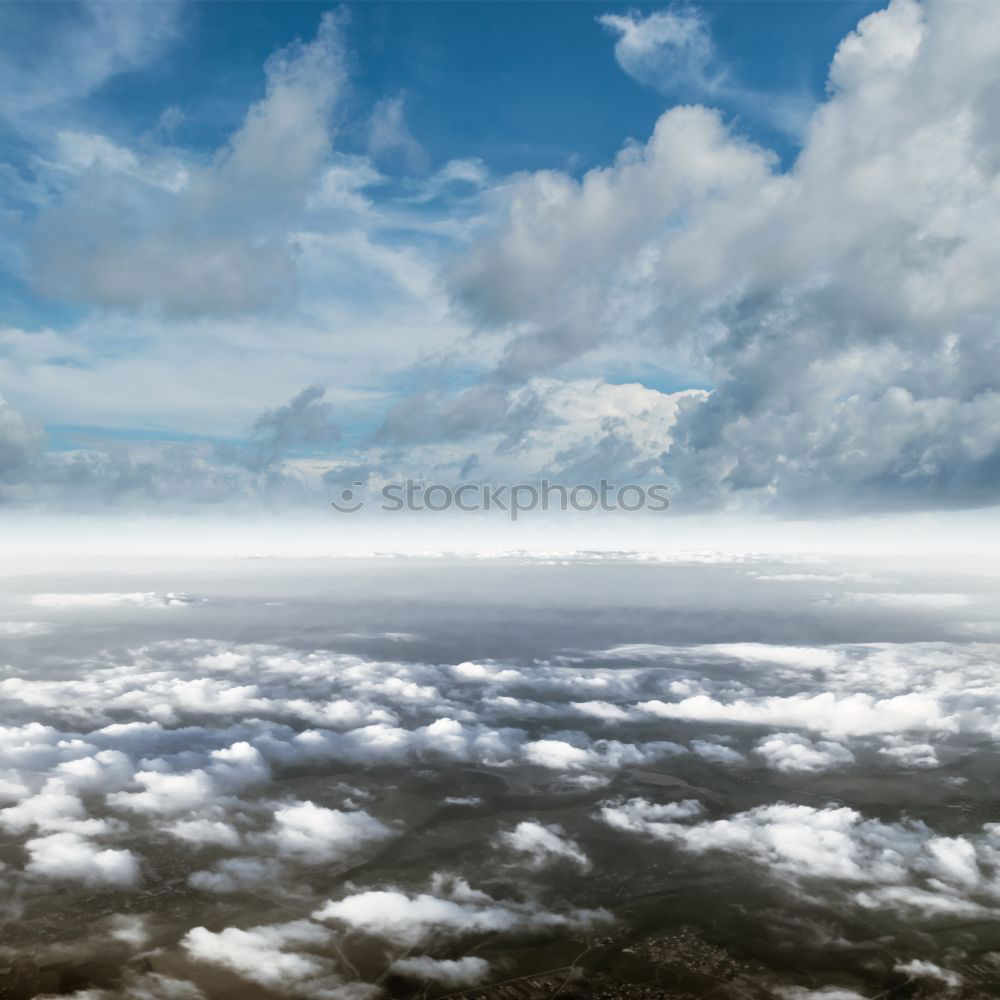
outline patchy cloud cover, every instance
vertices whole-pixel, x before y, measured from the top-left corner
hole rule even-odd
[[[763,957],[755,982],[798,990],[749,925],[801,943],[805,964],[816,971],[832,934],[875,919],[893,942],[890,965],[844,937],[837,950],[856,982],[888,982],[899,972],[945,982],[968,973],[950,923],[992,922],[1000,908],[997,823],[980,809],[1000,707],[996,642],[965,638],[942,607],[937,640],[826,643],[707,640],[737,614],[745,592],[768,589],[743,562],[675,565],[608,559],[574,564],[435,561],[408,571],[426,599],[414,613],[409,589],[389,596],[401,568],[346,562],[339,570],[348,589],[362,572],[382,587],[381,627],[330,632],[330,606],[299,580],[290,590],[283,569],[223,567],[184,579],[190,598],[166,605],[161,583],[139,574],[129,590],[86,589],[75,576],[55,578],[43,592],[20,580],[1,610],[45,608],[50,627],[16,634],[0,683],[0,823],[8,849],[1,875],[17,922],[9,948],[14,962],[44,923],[55,955],[92,955],[117,971],[95,982],[96,996],[210,997],[222,973],[272,996],[375,997],[381,987],[458,989],[540,968],[515,957],[571,948],[601,966],[623,932],[663,916],[662,887],[682,871],[690,903],[668,923],[700,926],[710,912]],[[687,644],[622,643],[580,648],[585,635],[665,637],[680,591],[668,581],[683,580],[729,602]],[[484,605],[456,606],[448,588],[459,574],[488,593],[495,578],[529,591],[495,641],[510,654],[466,655],[483,642]],[[852,628],[857,604],[809,599],[833,574],[802,573],[780,628],[812,629],[818,612],[830,630]],[[539,607],[529,588],[547,586],[545,577],[581,587],[570,611]],[[906,629],[930,627],[924,606],[898,605]],[[964,613],[984,607],[981,578],[968,577]],[[619,612],[617,626],[595,619],[584,594]],[[914,927],[942,934],[940,947],[913,949]],[[335,602],[351,618],[365,615],[363,595]],[[128,958],[150,962],[135,982]],[[762,568],[775,576],[794,563],[770,562]],[[839,586],[857,587],[857,572],[848,571]],[[48,901],[61,900],[56,924]]]
[[[94,3],[52,37],[50,87],[21,88],[8,125],[31,153],[0,185],[12,226],[4,238],[3,265],[46,306],[41,323],[9,322],[0,335],[0,483],[7,503],[168,506],[212,501],[318,502],[332,485],[393,477],[665,479],[676,487],[675,512],[729,508],[826,515],[985,506],[998,501],[996,288],[997,142],[992,85],[996,5],[896,0],[866,17],[830,51],[827,92],[819,98],[747,86],[713,34],[713,18],[695,8],[606,13],[593,24],[626,74],[674,99],[646,135],[620,137],[618,154],[586,168],[498,170],[474,150],[444,159],[418,131],[419,99],[408,90],[379,95],[360,108],[355,81],[360,41],[348,16],[325,13],[311,36],[290,40],[265,59],[256,89],[210,148],[185,144],[185,112],[169,104],[155,128],[102,130],[78,102],[121,74],[154,65],[191,30],[183,9],[163,4],[141,26],[125,12]],[[755,128],[769,110],[783,117],[796,149],[779,157]],[[34,130],[24,102],[44,109],[52,131]],[[47,439],[42,425],[96,428]]]

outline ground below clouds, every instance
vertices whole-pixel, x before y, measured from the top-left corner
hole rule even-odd
[[[72,996],[78,1000],[415,996],[748,997],[790,1000],[994,996],[1000,975],[1000,816],[995,789],[1000,700],[997,586],[992,578],[918,574],[887,565],[835,565],[768,557],[603,559],[574,553],[542,559],[326,561],[308,565],[234,560],[211,569],[0,580],[1,661],[0,812],[4,928],[2,996]]]

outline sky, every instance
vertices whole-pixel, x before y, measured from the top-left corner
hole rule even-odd
[[[319,517],[344,487],[405,481],[668,483],[672,515],[828,519],[964,515],[1000,501],[1000,422],[997,264],[1000,10],[994,3],[720,3],[656,6],[577,3],[201,4],[153,3],[4,4],[0,9],[0,502],[18,514],[213,517],[307,508]]]
[[[573,964],[582,974],[552,986],[566,998],[654,980],[691,996],[842,1000],[929,996],[981,1000],[1000,970],[1000,823],[994,822],[1000,705],[996,506],[1000,501],[1000,81],[1000,5],[990,0],[648,4],[193,2],[0,3],[0,920],[5,936],[0,985],[17,997],[134,1000],[426,997]],[[670,498],[660,509],[515,511],[512,496],[542,483]],[[429,488],[505,498],[494,510],[431,509]],[[408,481],[419,485],[428,510],[389,512],[377,502]]]

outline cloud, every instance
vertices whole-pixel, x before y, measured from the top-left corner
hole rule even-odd
[[[583,715],[603,720],[609,723],[621,722],[626,721],[631,717],[629,712],[621,707],[608,702],[594,700],[583,702],[574,702],[573,707]]]
[[[144,790],[135,792],[128,791],[114,793],[109,799],[110,804],[115,808],[144,813],[177,813],[186,812],[213,801],[217,794],[216,786],[204,770],[198,770],[182,774],[161,773],[156,771],[141,771],[136,773],[135,780]]]
[[[574,746],[562,740],[546,740],[533,741],[524,745],[523,750],[525,757],[529,762],[546,768],[558,770],[569,770],[587,767],[590,763],[590,755],[586,749]]]
[[[377,102],[370,117],[367,148],[370,156],[377,161],[390,160],[397,156],[402,165],[410,171],[419,173],[427,170],[429,166],[429,154],[410,131],[405,119],[405,95],[383,98]]]
[[[616,37],[615,58],[624,72],[641,84],[675,99],[691,99],[724,105],[763,121],[781,131],[800,138],[814,109],[814,101],[805,93],[763,91],[741,82],[717,50],[706,14],[697,8],[677,6],[642,15],[635,12],[602,15],[597,20]]]
[[[740,699],[729,703],[724,703],[706,695],[699,695],[668,703],[658,699],[641,703],[636,707],[655,717],[718,722],[724,721],[773,726],[799,726],[831,734],[862,735],[910,730],[955,731],[958,727],[957,719],[942,713],[942,707],[933,696],[915,692],[881,700],[863,692],[838,697],[833,691],[814,695],[801,694],[785,697],[766,697],[750,701]]]
[[[383,839],[391,835],[389,828],[363,811],[344,811],[318,806],[311,802],[304,802],[280,807],[274,811],[274,828],[269,835],[280,854],[296,857],[313,862],[334,860],[370,841]]]
[[[273,858],[247,857],[232,857],[220,860],[210,869],[195,870],[188,878],[188,884],[198,890],[221,894],[229,894],[257,890],[265,886],[280,885],[287,876],[284,866]]]
[[[736,766],[745,765],[747,761],[744,755],[731,747],[711,741],[701,740],[692,740],[690,746],[693,752],[700,757],[710,762],[723,765]]]
[[[926,979],[943,983],[950,988],[957,988],[962,985],[962,977],[958,973],[942,968],[934,963],[919,959],[915,959],[908,962],[900,963],[895,966],[895,971],[902,972],[915,979]]]
[[[395,960],[392,965],[392,972],[426,982],[432,982],[451,988],[476,985],[484,980],[489,974],[490,966],[488,961],[476,956],[466,956],[460,959],[435,959],[428,956],[416,956]]]
[[[21,414],[0,396],[0,486],[21,476],[36,462],[44,449],[45,436],[41,427]]]
[[[273,467],[291,455],[304,450],[320,450],[329,455],[331,450],[340,440],[342,432],[335,416],[335,408],[323,400],[326,391],[321,386],[315,385],[306,388],[285,405],[262,412],[255,421],[245,449],[224,452],[255,472]]]
[[[127,448],[110,445],[107,450],[83,448],[60,452],[43,451],[44,436],[9,405],[0,400],[0,503],[79,510],[153,503],[163,509],[189,509],[195,505],[280,499],[287,504],[315,503],[328,492],[323,476],[332,466],[342,434],[334,405],[324,400],[325,390],[315,384],[297,393],[287,404],[263,410],[255,419],[243,443],[176,442]],[[64,599],[64,604],[109,602],[182,604],[194,600],[185,594],[39,595],[39,601]],[[319,452],[313,467],[296,461]]]
[[[573,910],[563,914],[546,911],[534,903],[495,899],[483,892],[473,889],[461,879],[434,876],[431,893],[407,894],[397,890],[373,890],[356,893],[338,901],[330,901],[313,914],[314,919],[328,921],[390,941],[402,947],[422,946],[439,937],[455,938],[484,933],[507,933],[525,930],[584,929],[610,922],[610,915],[602,910]]]
[[[192,603],[195,599],[183,594],[169,593],[142,592],[120,593],[110,592],[108,593],[58,593],[33,595],[29,600],[32,605],[49,608],[101,608],[117,606],[160,607],[181,606]]]
[[[190,929],[181,941],[185,950],[195,960],[225,968],[250,981],[286,993],[306,990],[316,997],[331,997],[336,994],[329,992],[342,984],[329,960],[304,950],[328,945],[331,935],[327,929],[309,920],[298,920],[283,924],[265,925],[244,929],[228,927],[216,933],[200,926]]]
[[[662,804],[657,804],[641,798],[634,798],[624,802],[606,803],[601,806],[599,815],[602,821],[615,829],[636,833],[648,833],[658,837],[661,827],[668,831],[673,829],[673,825],[676,821],[700,816],[705,811],[697,800],[690,799]]]
[[[145,917],[128,914],[118,914],[110,919],[110,933],[115,940],[119,940],[135,948],[141,948],[149,942],[149,933]]]
[[[360,470],[385,479],[404,474],[661,478],[675,485],[674,510],[763,509],[780,514],[844,514],[987,505],[998,500],[997,393],[985,375],[1000,363],[988,319],[997,310],[993,173],[1000,160],[991,79],[993,33],[960,5],[895,0],[844,38],[831,64],[827,97],[809,117],[799,157],[787,168],[716,109],[687,105],[667,109],[648,137],[577,176],[561,170],[525,171],[500,179],[473,160],[454,161],[427,178],[391,187],[369,158],[337,151],[333,119],[346,85],[342,24],[327,15],[313,38],[278,51],[265,65],[264,93],[212,155],[171,144],[165,128],[140,140],[64,120],[33,142],[32,183],[20,182],[14,258],[31,263],[35,291],[96,310],[60,329],[1,330],[3,375],[18,386],[18,405],[52,422],[96,424],[179,428],[213,440],[104,442],[49,455],[39,427],[12,407],[0,406],[0,493],[5,501],[100,506],[110,503],[297,502]],[[703,15],[686,8],[604,15],[623,68],[651,86],[694,89],[687,97],[733,108],[754,98],[719,58]],[[80,94],[162,51],[177,14],[147,27],[110,5],[79,8],[72,26],[106,55],[77,62],[60,47],[74,32],[56,27],[51,62],[64,61]],[[378,100],[371,124],[372,155],[415,159],[417,152],[398,94]],[[222,442],[278,391],[245,448]],[[323,365],[344,373],[323,400],[308,384]],[[272,352],[275,309],[288,351]]]
[[[624,71],[643,85],[669,93],[690,92],[709,94],[716,93],[726,84],[728,71],[716,51],[705,15],[696,8],[668,8],[643,16],[633,12],[622,14],[605,14],[598,18],[599,23],[616,36],[615,58]]]
[[[179,162],[172,153],[140,155],[129,150],[116,150],[100,137],[63,137],[71,146],[56,193],[39,212],[30,238],[35,284],[40,294],[115,309],[154,307],[169,315],[239,314],[264,310],[292,301],[296,294],[294,228],[331,150],[331,113],[344,81],[342,41],[337,16],[326,13],[313,40],[296,42],[272,55],[265,66],[266,95],[249,109],[243,122],[209,162]]]
[[[566,861],[583,871],[589,870],[591,866],[590,860],[575,841],[566,837],[563,828],[557,824],[543,824],[536,821],[521,821],[512,831],[506,831],[500,834],[499,839],[500,844],[517,853],[527,856],[526,860],[530,867],[540,869],[549,864],[560,861]]]
[[[64,645],[15,666],[0,681],[4,725],[0,737],[0,821],[11,850],[2,878],[11,890],[66,881],[67,892],[116,891],[116,912],[136,913],[160,884],[161,846],[175,890],[237,912],[248,898],[266,897],[291,923],[252,925],[235,917],[197,928],[158,919],[98,921],[94,952],[121,960],[148,949],[181,950],[197,982],[221,969],[271,992],[334,998],[361,997],[385,970],[449,990],[508,974],[499,957],[527,941],[605,934],[603,885],[640,837],[644,854],[718,873],[732,863],[821,914],[825,957],[831,940],[845,969],[870,960],[839,939],[839,914],[875,912],[888,929],[995,918],[1000,902],[996,871],[999,829],[962,823],[960,811],[945,808],[973,792],[929,775],[921,780],[940,805],[911,819],[894,803],[913,794],[895,772],[922,762],[932,742],[948,764],[995,731],[1000,694],[996,643],[971,641],[797,645],[754,643],[619,646],[596,654],[575,652],[486,659],[484,650],[428,648],[428,660],[404,657],[409,645],[385,641],[378,659],[301,646],[303,617],[294,644],[174,638],[139,645],[118,604],[85,607],[100,635],[65,668]],[[868,797],[871,789],[901,789],[876,809],[772,802],[749,809],[682,782],[690,770],[707,786],[741,755],[794,775],[850,766],[851,754],[878,771],[840,786],[827,777],[814,792]],[[398,852],[382,850],[390,834],[435,851],[444,828],[469,840],[453,873],[424,881],[429,869],[400,872]],[[729,728],[729,718],[676,727],[634,708],[650,699],[678,705],[700,696],[712,710],[734,705],[760,729]],[[868,733],[876,714],[893,727],[911,717],[892,701],[917,692],[950,729]],[[565,895],[565,872],[599,872],[597,897],[584,903]],[[781,713],[842,726],[836,740],[773,721]],[[127,979],[98,1000],[136,995],[165,1000],[173,986],[147,982],[145,995]],[[350,864],[371,855],[335,893],[315,866]],[[400,813],[395,785],[413,792],[424,805]],[[898,949],[861,983],[914,956]],[[743,594],[759,589],[738,564],[730,568]],[[958,818],[937,829],[930,820],[941,809]],[[484,806],[473,813],[439,808],[449,802]],[[919,958],[949,968],[951,957],[928,953]],[[350,642],[379,630],[361,622]],[[538,812],[524,796],[558,811]],[[691,748],[654,738],[672,734]],[[601,823],[595,840],[586,813]],[[726,577],[716,565],[712,586]]]
[[[796,163],[782,172],[773,155],[733,131],[718,113],[703,107],[674,107],[661,116],[647,142],[626,147],[613,162],[576,178],[556,170],[519,175],[506,184],[500,217],[455,268],[455,293],[484,325],[545,346],[557,332],[568,348],[547,363],[579,357],[612,340],[655,343],[676,368],[695,363],[713,389],[707,397],[682,399],[663,460],[667,478],[678,486],[677,510],[765,508],[783,514],[830,514],[980,506],[1000,500],[1000,452],[996,446],[1000,396],[982,375],[999,364],[989,316],[997,312],[994,177],[998,159],[989,68],[997,51],[982,39],[1000,37],[969,8],[895,0],[885,10],[869,15],[840,45],[831,65],[828,98],[813,113]]]
[[[47,634],[53,631],[55,627],[52,623],[24,621],[0,621],[0,636],[21,637],[27,637]]]
[[[92,885],[110,885],[122,888],[134,887],[139,877],[139,866],[136,857],[128,850],[99,848],[86,838],[71,832],[57,832],[28,840],[25,845],[29,855],[26,871],[45,878],[74,880]]]
[[[35,17],[6,9],[0,21],[1,81],[4,92],[3,114],[14,118],[23,127],[30,127],[29,115],[37,115],[58,104],[80,100],[117,75],[138,69],[161,56],[178,33],[182,5],[171,0],[146,10],[131,4],[87,0],[70,8],[50,11],[43,20],[39,12],[31,12],[45,22],[45,45],[29,47],[25,44],[27,35],[38,27]]]
[[[388,413],[376,436],[377,441],[395,444],[414,444],[468,438],[500,425],[512,443],[520,439],[519,425],[527,419],[530,426],[543,404],[533,392],[513,393],[499,385],[476,385],[451,397],[429,392],[407,398]]]
[[[749,858],[783,880],[804,889],[807,883],[826,893],[839,890],[861,907],[891,910],[909,917],[914,911],[929,919],[937,915],[984,916],[996,912],[998,890],[990,868],[995,851],[989,832],[977,838],[936,836],[924,823],[905,819],[892,824],[866,818],[850,807],[811,807],[780,802],[753,808],[724,819],[687,823],[688,816],[662,818],[650,803],[634,799],[627,804],[605,803],[599,816],[612,827],[672,843],[691,853],[723,852]]]
[[[447,796],[442,801],[443,804],[448,806],[469,807],[474,808],[482,805],[482,798],[475,796]]]
[[[759,740],[753,751],[763,758],[769,766],[784,773],[815,773],[851,765],[855,759],[853,753],[842,744],[826,741],[813,742],[802,736],[792,733],[777,733]]]
[[[841,654],[835,650],[818,647],[808,647],[788,645],[780,646],[761,643],[725,643],[692,647],[688,652],[694,655],[725,656],[752,664],[761,663],[773,663],[799,667],[803,670],[834,667],[840,662]]]
[[[952,593],[907,593],[885,592],[846,592],[838,597],[844,601],[863,604],[869,603],[893,607],[913,607],[928,606],[942,608],[959,607],[969,603],[968,595]]]
[[[108,796],[108,801],[114,808],[132,812],[168,815],[186,812],[214,803],[228,794],[250,785],[266,781],[270,776],[268,765],[258,749],[245,741],[239,741],[227,747],[210,751],[208,766],[181,773],[156,770],[140,770],[134,774],[133,781],[143,789],[139,791],[117,791]]]
[[[375,444],[388,450],[406,446],[407,466],[397,467],[401,479],[405,468],[437,466],[435,475],[440,481],[443,463],[449,466],[445,480],[458,481],[481,475],[535,478],[547,476],[564,483],[585,482],[608,476],[620,483],[646,480],[659,474],[661,453],[683,400],[699,390],[663,393],[634,382],[615,384],[593,378],[565,381],[532,377],[534,361],[509,357],[501,365],[519,367],[524,360],[528,366],[516,376],[512,367],[498,373],[497,377],[455,393],[432,388],[409,396],[390,409],[374,437]]]
[[[70,793],[59,782],[49,781],[41,792],[27,797],[17,804],[4,809],[0,818],[5,829],[20,833],[35,827],[45,832],[104,832],[106,826],[99,820],[88,820],[85,808],[79,797]]]
[[[771,160],[760,149],[727,133],[717,114],[702,108],[677,108],[662,116],[645,146],[625,149],[613,166],[594,169],[578,181],[563,173],[548,171],[513,177],[503,191],[502,215],[457,266],[453,278],[456,295],[484,324],[521,329],[503,365],[511,373],[541,373],[592,349],[613,335],[632,334],[654,301],[660,243],[683,231],[675,223],[726,196],[752,202],[760,188],[771,183]]]
[[[996,919],[1000,912],[996,906],[987,906],[956,894],[940,891],[939,886],[929,889],[906,886],[890,886],[856,894],[855,899],[859,906],[868,909],[891,910],[905,918],[931,920],[940,917],[950,917],[964,919]]]
[[[21,872],[12,867],[3,875],[133,889],[158,837],[171,845],[185,890],[211,894],[278,893],[282,905],[330,924],[285,940],[280,932],[246,940],[217,926],[188,940],[204,961],[220,964],[255,982],[264,974],[240,950],[279,951],[300,974],[293,987],[311,995],[355,988],[333,952],[371,949],[371,938],[401,949],[458,943],[467,935],[577,933],[605,922],[608,916],[546,899],[531,872],[596,869],[599,860],[575,825],[509,816],[481,837],[484,856],[528,874],[517,894],[473,889],[457,872],[422,887],[380,879],[344,888],[342,897],[320,907],[304,871],[379,846],[400,827],[382,795],[393,775],[460,777],[460,785],[430,785],[426,802],[470,801],[469,772],[489,771],[516,796],[524,783],[583,796],[611,782],[647,781],[649,767],[671,756],[693,762],[682,745],[649,739],[650,716],[631,707],[620,716],[606,710],[656,693],[714,714],[709,728],[684,734],[701,773],[753,756],[786,773],[817,774],[878,754],[886,769],[923,766],[927,743],[910,733],[883,730],[945,720],[939,750],[946,761],[965,749],[969,733],[992,733],[996,726],[996,644],[976,642],[801,646],[738,644],[618,648],[613,656],[568,657],[515,666],[500,659],[458,663],[376,659],[269,644],[179,639],[89,653],[71,674],[5,676],[0,685],[5,714],[42,721],[0,728],[4,830],[25,852]],[[873,818],[856,809],[773,803],[720,816],[721,799],[681,784],[650,786],[675,802],[625,795],[596,805],[606,836],[624,844],[638,836],[702,856],[714,851],[749,859],[777,881],[907,921],[951,916],[990,919],[1000,897],[995,881],[996,830],[940,831],[902,816]],[[323,781],[324,799],[293,799],[274,780],[289,774]],[[774,721],[789,713],[816,726],[839,725],[839,741],[801,735]],[[766,731],[719,733],[721,705]],[[893,702],[916,691],[934,708],[915,717]],[[351,787],[319,777],[344,766],[352,770]],[[459,962],[454,951],[405,957]],[[435,972],[423,961],[407,975]],[[119,616],[110,604],[91,613]],[[381,712],[394,721],[368,721]]]
[[[238,831],[232,826],[224,821],[205,817],[200,817],[192,819],[179,820],[167,828],[172,835],[181,840],[196,845],[214,845],[231,848],[238,847],[241,839]]]
[[[922,768],[937,767],[939,763],[936,746],[927,743],[909,741],[905,737],[891,736],[883,737],[883,745],[878,752],[905,767]]]

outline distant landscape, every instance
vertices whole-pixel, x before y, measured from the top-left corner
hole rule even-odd
[[[568,554],[564,559],[228,561],[208,571],[100,574],[4,579],[4,784],[4,995],[188,997],[448,997],[989,997],[1000,976],[996,870],[1000,817],[996,794],[996,581],[955,575],[935,579],[875,562],[820,563],[763,556],[736,562],[639,561]]]

